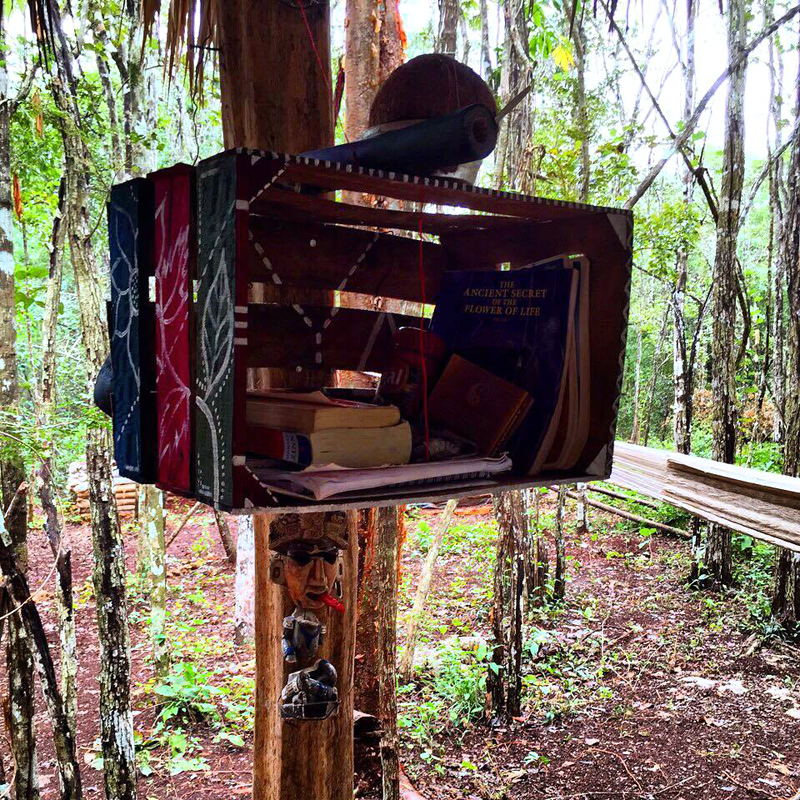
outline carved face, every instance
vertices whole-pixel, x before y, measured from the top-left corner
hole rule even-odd
[[[324,608],[325,604],[320,598],[323,594],[331,592],[335,580],[337,576],[339,552],[337,548],[323,549],[309,546],[303,542],[289,547],[285,558],[285,581],[290,596],[295,605],[303,609],[318,610]]]

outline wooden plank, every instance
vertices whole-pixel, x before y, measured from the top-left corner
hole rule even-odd
[[[374,208],[333,201],[317,195],[295,193],[276,185],[251,205],[254,214],[305,224],[311,219],[323,223],[338,223],[378,228],[405,230],[418,232],[421,225],[423,233],[441,235],[463,230],[475,231],[496,230],[522,230],[532,224],[530,220],[509,216],[481,214],[447,214]]]
[[[341,189],[389,197],[409,201],[462,207],[474,210],[541,220],[553,220],[589,212],[616,212],[633,217],[630,210],[612,208],[486,189],[448,178],[411,176],[402,174],[316,161],[302,156],[250,151],[251,155],[259,158],[264,166],[277,162],[282,164],[282,179],[287,182],[293,182],[331,189]]]
[[[236,197],[236,165],[234,157],[200,163],[197,178],[198,206],[198,265],[196,371],[196,396],[197,410],[195,432],[196,470],[196,492],[198,499],[211,504],[233,505],[233,463],[234,369],[236,329],[236,297],[238,289],[236,278],[236,235],[234,214]]]
[[[393,332],[399,327],[419,325],[419,318],[347,308],[310,307],[306,308],[271,305],[251,305],[248,312],[249,324],[247,363],[249,367],[322,368],[377,372],[383,371],[389,357]]]
[[[108,209],[111,290],[111,300],[109,312],[111,357],[113,369],[113,434],[115,455],[120,474],[142,483],[152,483],[156,480],[155,328],[154,305],[148,300],[149,278],[153,273],[152,260],[153,214],[153,186],[145,179],[139,178],[112,187]]]
[[[279,221],[253,215],[251,219],[250,280],[283,287],[300,287],[317,290],[338,290],[413,301],[422,300],[422,288],[420,284],[420,253],[424,271],[426,297],[430,303],[439,291],[441,272],[453,267],[444,248],[437,244],[396,236],[380,231],[369,231],[336,225],[300,224]]]
[[[161,488],[186,493],[192,491],[194,470],[193,436],[195,403],[194,398],[193,352],[194,346],[193,280],[196,263],[196,232],[194,208],[194,168],[183,164],[150,175],[155,194],[155,220],[154,253],[156,288],[156,384],[158,420],[158,481]]]
[[[361,497],[351,497],[337,501],[334,497],[323,501],[304,500],[283,495],[274,494],[263,488],[245,466],[243,472],[246,485],[245,493],[248,503],[252,503],[254,507],[231,509],[236,514],[258,514],[261,510],[272,513],[307,512],[324,512],[395,506],[399,505],[443,502],[453,498],[465,498],[479,494],[495,494],[505,491],[563,484],[586,483],[596,480],[606,480],[608,476],[589,474],[574,471],[564,474],[547,473],[536,477],[508,475],[501,480],[476,480],[465,484],[459,483],[449,486],[442,484],[431,487],[393,489],[388,487],[381,491],[366,493]]]

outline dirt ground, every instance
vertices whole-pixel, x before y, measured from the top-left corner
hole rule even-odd
[[[623,528],[616,517],[593,516],[590,534],[577,537],[569,526],[567,598],[561,606],[533,612],[526,624],[522,715],[493,725],[485,720],[482,648],[490,623],[493,528],[489,515],[461,516],[441,555],[418,648],[419,666],[413,683],[399,687],[403,767],[417,790],[427,800],[499,800],[515,798],[657,798],[665,800],[766,798],[800,800],[800,651],[779,641],[765,647],[743,626],[750,612],[741,592],[726,598],[688,590],[683,580],[687,570],[686,544]],[[224,556],[211,514],[195,516],[169,549],[170,637],[177,665],[169,685],[181,702],[167,721],[154,693],[147,624],[148,605],[133,576],[130,580],[135,722],[141,754],[140,798],[159,800],[249,796],[251,779],[253,648],[233,645],[233,573]],[[102,773],[98,756],[98,654],[90,576],[91,538],[86,525],[70,524],[78,628],[79,680],[79,746],[86,798],[102,798]],[[439,522],[436,514],[414,512],[403,558],[400,643],[430,531]],[[58,797],[46,712],[39,699],[40,767],[43,800]],[[30,534],[31,586],[40,586],[53,560],[38,528]],[[53,645],[56,639],[52,592],[45,587],[37,597]],[[174,530],[188,504],[171,500],[168,526]],[[374,776],[364,775],[359,783],[361,796],[374,797]],[[134,574],[136,534],[127,531],[129,569]],[[0,751],[8,768],[8,743],[0,734]]]

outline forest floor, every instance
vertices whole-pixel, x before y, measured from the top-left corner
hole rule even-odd
[[[416,681],[398,689],[403,766],[415,787],[427,800],[502,800],[506,798],[645,798],[671,800],[702,798],[800,800],[800,650],[775,639],[761,646],[768,629],[758,623],[768,568],[768,551],[757,548],[741,572],[742,588],[724,597],[687,589],[687,543],[654,536],[653,531],[598,513],[591,518],[591,533],[576,536],[569,506],[567,599],[557,606],[532,612],[526,622],[523,667],[523,713],[507,724],[491,726],[484,720],[486,639],[489,631],[495,529],[491,514],[459,516],[443,546],[418,647]],[[147,630],[148,605],[135,577],[135,530],[128,528],[134,682],[133,699],[140,767],[139,795],[146,800],[249,796],[251,776],[254,650],[233,644],[233,572],[225,558],[211,513],[195,516],[169,549],[169,636],[175,661],[171,678],[155,692]],[[71,524],[79,658],[79,744],[86,798],[103,797],[98,734],[98,651],[90,575],[91,539],[87,525]],[[414,511],[409,518],[400,603],[400,636],[432,530],[440,522],[438,513]],[[43,800],[57,797],[57,783],[45,709],[39,699],[40,767]],[[53,561],[38,526],[30,538],[32,587],[40,586]],[[56,639],[52,592],[46,587],[36,596],[52,641]],[[167,527],[174,530],[188,504],[172,500]],[[542,525],[552,524],[552,500],[543,498]],[[360,781],[361,796],[374,797],[369,780]],[[0,733],[0,748],[8,768],[7,743]]]

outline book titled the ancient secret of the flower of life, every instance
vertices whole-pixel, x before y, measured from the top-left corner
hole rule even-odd
[[[531,403],[508,445],[516,471],[538,472],[551,452],[562,412],[571,359],[575,357],[576,306],[583,269],[588,269],[588,262],[580,258],[559,257],[533,266],[507,271],[455,271],[444,273],[442,287],[431,323],[431,330],[443,338],[452,352],[527,392],[531,398]]]

